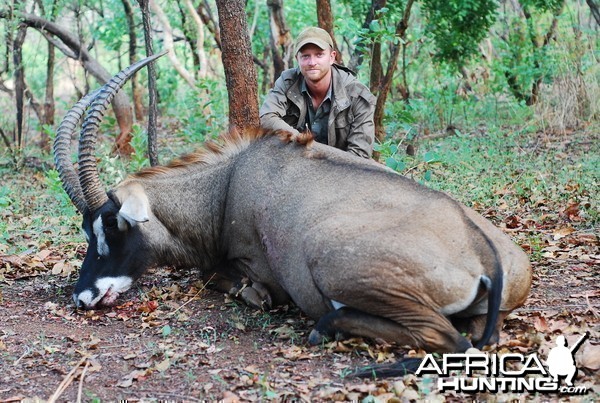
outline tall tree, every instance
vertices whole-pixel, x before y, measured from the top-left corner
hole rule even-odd
[[[83,67],[102,84],[106,83],[110,79],[111,75],[97,60],[92,57],[84,44],[62,25],[55,23],[31,13],[22,12],[15,16],[22,23],[39,31],[50,42],[65,54],[65,55],[82,63]],[[115,95],[112,103],[113,109],[120,129],[120,133],[116,141],[116,147],[117,151],[125,155],[130,154],[133,150],[129,142],[133,121],[131,106],[129,99],[125,93],[121,91]],[[11,14],[3,10],[0,10],[0,18],[9,18]]]
[[[175,69],[191,88],[196,86],[196,81],[193,75],[187,70],[182,62],[178,58],[175,52],[174,46],[173,30],[166,14],[156,0],[147,0],[150,8],[156,16],[163,29],[163,41],[164,49],[168,51],[167,56]]]
[[[222,59],[224,68],[229,99],[229,127],[259,126],[257,83],[257,76],[252,54],[246,15],[244,7],[245,0],[217,0],[217,4],[222,50]]]
[[[130,0],[121,0],[124,8],[127,23],[129,40],[128,52],[129,56],[129,65],[134,64],[136,60],[137,46],[137,30],[135,22],[133,9],[129,1]],[[136,120],[140,121],[144,119],[143,113],[142,96],[142,92],[139,83],[138,74],[135,74],[131,79],[133,99],[134,108],[134,112]]]
[[[594,0],[586,0],[587,3],[597,24],[600,26],[600,7],[596,1]]]
[[[41,124],[42,128],[41,129],[40,148],[45,151],[50,151],[50,141],[47,128],[54,126],[55,102],[54,101],[54,79],[55,57],[55,47],[48,41],[47,46],[46,79],[44,103]],[[36,3],[42,14],[47,14],[50,21],[54,21],[57,14],[56,0],[53,0],[50,4],[50,10],[46,11],[43,0],[36,0]]]
[[[375,133],[376,137],[379,141],[383,141],[385,137],[385,130],[383,124],[385,105],[392,83],[394,73],[396,70],[402,41],[408,28],[408,25],[414,0],[407,0],[402,17],[396,26],[395,36],[399,39],[398,43],[392,45],[390,58],[387,66],[386,73],[381,80],[378,91],[374,117],[375,129]]]
[[[336,52],[336,63],[342,64],[342,56],[337,44],[334,33],[333,21],[333,17],[331,7],[330,0],[316,0],[317,15],[318,19],[318,23],[319,27],[327,31],[330,35],[333,41],[334,49]]]
[[[157,105],[157,101],[156,76],[154,63],[150,63],[147,67],[148,71],[149,106],[149,112],[147,128],[148,142],[148,156],[151,167],[159,164],[158,156],[157,135],[157,118],[158,114]],[[144,32],[145,46],[146,57],[148,57],[154,54],[152,43],[152,33],[150,17],[148,0],[137,0],[142,13],[142,20]]]
[[[500,35],[501,39],[505,42],[507,51],[504,61],[506,65],[504,72],[509,88],[516,99],[523,101],[528,105],[533,105],[537,103],[541,84],[547,76],[548,72],[546,60],[548,49],[556,34],[558,19],[564,8],[565,0],[522,0],[511,3],[517,16],[512,19],[505,32]],[[546,25],[541,23],[549,13],[553,14],[550,24],[545,32],[540,32]]]
[[[26,86],[25,83],[25,72],[23,62],[23,55],[22,50],[26,35],[27,27],[25,24],[20,23],[18,27],[16,36],[13,45],[13,59],[15,82],[16,117],[16,127],[14,143],[18,151],[22,148],[23,144],[24,112],[24,103]]]
[[[273,59],[274,71],[274,79],[277,79],[285,69],[290,68],[293,63],[293,42],[289,28],[286,22],[283,7],[283,0],[268,0],[267,4],[269,11],[270,25],[271,29],[270,42],[271,54]]]
[[[361,65],[365,54],[365,48],[367,44],[367,37],[362,36],[352,52],[348,66],[350,69],[355,70]],[[372,22],[376,19],[382,8],[386,6],[388,0],[372,0],[371,5],[365,17],[362,27],[363,31],[368,30]],[[381,41],[374,41],[373,46],[379,47],[376,49],[372,49],[369,53],[373,54],[376,50],[380,55]]]
[[[198,60],[198,78],[205,78],[208,73],[208,65],[207,60],[206,53],[204,49],[204,24],[200,16],[194,7],[191,0],[185,0],[185,4],[188,11],[196,27],[196,32],[197,42],[196,46],[191,47],[195,50],[194,58]],[[181,15],[184,15],[183,11]]]

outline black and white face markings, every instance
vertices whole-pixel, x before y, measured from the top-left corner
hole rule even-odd
[[[106,277],[98,278],[94,283],[93,288],[89,288],[79,293],[74,293],[73,297],[76,307],[95,307],[100,301],[104,305],[109,306],[114,303],[118,296],[129,289],[133,281],[132,277],[124,276],[118,276],[116,277]]]
[[[122,271],[124,267],[119,267],[122,259],[119,258],[119,247],[124,245],[118,237],[125,236],[128,228],[126,222],[119,223],[118,214],[113,206],[109,206],[100,213],[89,226],[89,222],[94,218],[89,218],[88,224],[84,224],[84,230],[88,244],[88,251],[80,274],[80,278],[73,296],[76,307],[92,308],[98,304],[107,305],[113,304],[119,295],[129,289],[133,282],[133,278]]]
[[[140,232],[136,230],[140,224],[149,221],[149,204],[143,191],[138,187],[134,186],[125,192],[122,205],[116,198],[109,201],[96,212],[84,217],[84,230],[88,244],[88,250],[80,272],[80,277],[73,295],[73,299],[78,307],[92,308],[98,305],[112,305],[119,295],[129,289],[137,275],[145,269],[145,254],[140,246],[145,245],[148,241],[140,241]]]

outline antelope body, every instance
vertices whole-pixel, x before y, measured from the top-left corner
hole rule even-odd
[[[267,132],[257,129],[233,131],[223,136],[221,144],[211,143],[200,151],[164,167],[151,168],[132,175],[106,195],[98,179],[93,153],[97,126],[108,101],[132,73],[153,59],[145,59],[118,75],[101,90],[79,102],[60,125],[55,145],[56,161],[64,186],[82,215],[89,246],[74,293],[75,305],[87,308],[110,304],[150,266],[172,265],[203,268],[235,281],[247,277],[252,295],[248,300],[280,304],[290,300],[318,322],[308,341],[318,344],[324,337],[347,334],[381,338],[438,352],[463,352],[473,345],[459,332],[468,331],[478,347],[497,339],[504,316],[524,302],[531,284],[531,269],[526,255],[507,236],[480,215],[442,193],[428,189],[376,163],[312,141],[309,135],[296,137],[287,132]],[[68,159],[67,145],[78,119],[92,102],[81,133],[78,174]]]

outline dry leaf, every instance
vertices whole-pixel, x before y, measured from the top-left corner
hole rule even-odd
[[[548,326],[547,322],[545,318],[541,316],[537,316],[534,321],[534,327],[537,331],[541,332],[545,332],[544,333],[548,331]]]
[[[169,368],[171,363],[169,358],[165,358],[165,359],[156,365],[155,368],[157,370],[160,372],[164,372],[165,371]]]
[[[573,227],[564,227],[559,229],[558,229],[553,232],[553,240],[558,240],[567,236],[576,231]]]
[[[600,345],[593,345],[588,343],[584,345],[581,351],[581,358],[578,359],[579,364],[584,367],[590,370],[595,371],[600,370]]]

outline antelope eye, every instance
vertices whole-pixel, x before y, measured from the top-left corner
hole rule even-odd
[[[111,215],[109,215],[105,217],[104,221],[107,228],[116,228],[118,224],[116,217],[117,216]]]

